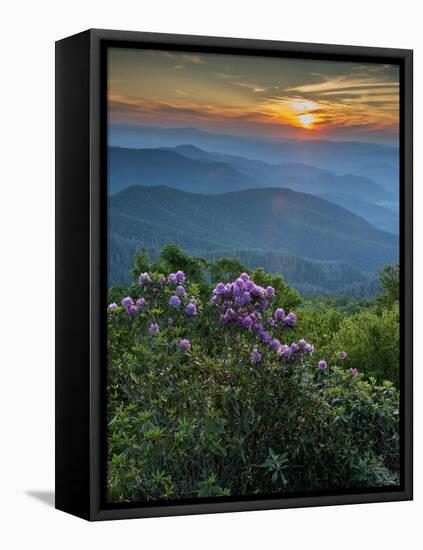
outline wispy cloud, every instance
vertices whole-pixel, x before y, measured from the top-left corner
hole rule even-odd
[[[209,121],[219,121],[224,122],[232,121],[269,122],[273,115],[267,110],[265,105],[259,104],[254,108],[248,107],[246,105],[232,106],[217,106],[210,103],[205,104],[192,101],[185,97],[184,98],[164,101],[158,100],[148,100],[140,98],[132,98],[117,94],[110,94],[108,102],[109,108],[109,114],[112,119],[120,120],[125,119],[130,115],[132,120],[141,119],[154,119],[161,118],[165,116],[170,117],[174,121],[186,122],[187,119]]]
[[[350,76],[344,76],[334,77],[314,74],[321,77],[322,81],[317,83],[305,84],[293,87],[286,88],[286,91],[290,91],[304,93],[309,93],[326,92],[340,90],[347,90],[355,88],[369,88],[392,87],[397,87],[399,83],[391,81],[383,82],[370,78],[354,78]]]
[[[192,54],[186,53],[165,51],[159,50],[149,50],[152,55],[158,55],[167,59],[177,61],[182,61],[197,65],[204,64],[206,63],[205,59],[201,56],[197,54]]]
[[[227,79],[238,79],[242,78],[242,74],[233,74],[221,72],[222,73],[216,73],[216,76],[220,78]]]
[[[199,55],[189,54],[182,54],[181,58],[182,57],[185,61],[195,64],[205,64],[205,60]]]
[[[345,89],[333,90],[322,92],[321,96],[328,96],[333,95],[340,96],[344,95],[357,96],[364,96],[368,95],[377,96],[382,96],[388,94],[395,94],[395,99],[398,100],[398,87],[393,87],[390,83],[385,86],[379,87],[373,87],[363,86],[363,88],[351,88]]]
[[[267,91],[266,90],[266,88],[258,84],[253,83],[249,82],[237,81],[235,81],[231,84],[238,86],[246,88],[250,90],[254,93],[258,93]]]

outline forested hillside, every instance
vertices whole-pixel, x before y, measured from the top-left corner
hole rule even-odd
[[[109,274],[111,283],[126,282],[132,256],[137,247],[144,246],[154,254],[163,246],[171,242],[178,244],[192,254],[213,258],[218,254],[239,256],[251,267],[262,265],[271,270],[283,273],[293,283],[342,292],[343,287],[356,283],[368,284],[383,265],[397,261],[397,241],[394,235],[377,230],[362,218],[334,204],[314,196],[285,189],[257,189],[217,195],[199,195],[165,187],[149,187],[133,186],[109,197],[109,225],[110,243]]]

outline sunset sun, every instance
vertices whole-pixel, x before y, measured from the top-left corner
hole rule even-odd
[[[297,117],[298,121],[303,128],[310,129],[313,127],[313,124],[316,120],[315,116],[311,113],[306,113],[308,114],[302,114]]]

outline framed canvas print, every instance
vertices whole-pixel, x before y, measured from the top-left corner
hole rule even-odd
[[[56,42],[56,349],[56,507],[89,520],[97,520],[402,500],[412,499],[412,51],[404,50],[92,30]]]

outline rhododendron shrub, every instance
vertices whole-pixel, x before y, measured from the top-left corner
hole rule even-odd
[[[241,273],[231,282],[216,282],[204,300],[204,284],[191,283],[182,269],[169,273],[142,272],[136,282],[108,305],[108,400],[108,499],[113,502],[305,492],[391,485],[398,484],[399,460],[398,392],[390,383],[378,385],[348,363],[349,350],[339,349],[331,357],[323,356],[305,334],[295,337],[297,314],[280,306],[283,300],[272,285],[260,286],[246,273]]]

